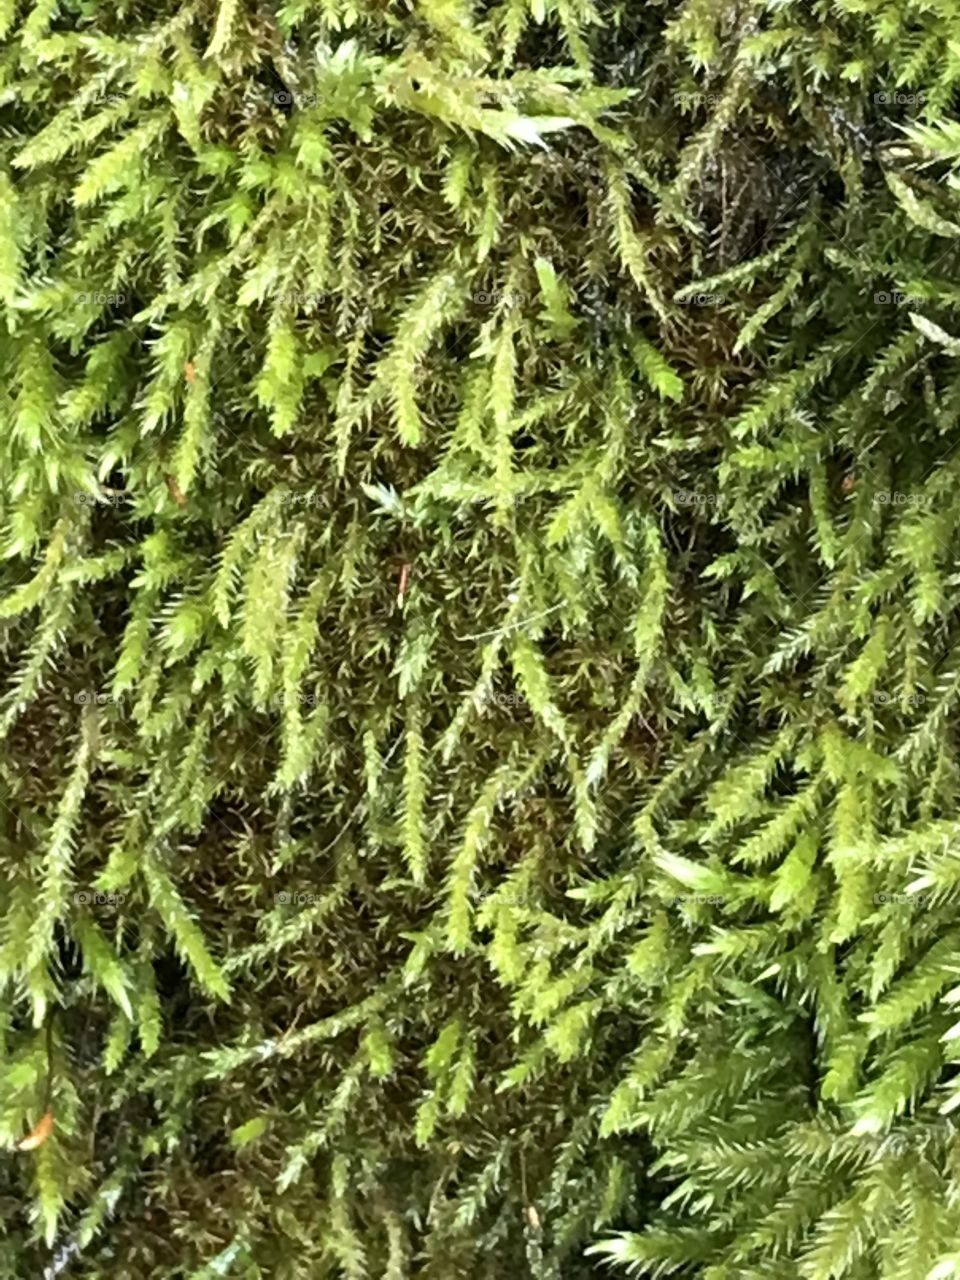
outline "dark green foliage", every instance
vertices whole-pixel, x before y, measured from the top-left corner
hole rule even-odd
[[[44,1112],[51,1021],[52,1138],[1,1157],[0,1276],[110,1277],[586,1280],[617,1261],[644,1275],[935,1280],[960,1274],[956,1092],[960,861],[957,855],[958,547],[960,132],[951,108],[960,69],[960,11],[944,3],[610,5],[563,0],[349,6],[340,0],[0,3],[0,237],[2,460],[0,907],[0,1140],[10,1148]]]

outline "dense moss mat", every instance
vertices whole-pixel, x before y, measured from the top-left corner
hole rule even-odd
[[[674,5],[551,0],[464,1],[0,0],[0,299],[2,306],[0,829],[0,1277],[580,1280],[613,1272],[728,1280],[942,1280],[960,1273],[960,1153],[955,1126],[960,877],[957,835],[959,307],[960,13],[952,3],[688,0]]]

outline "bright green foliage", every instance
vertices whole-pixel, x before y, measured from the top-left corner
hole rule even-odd
[[[12,1276],[381,1280],[576,1280],[620,1270],[716,1280],[941,1280],[960,1273],[958,714],[960,233],[960,9],[910,0],[595,5],[586,0],[459,2],[0,0],[0,551],[0,734],[0,1142],[10,1149],[45,1111],[49,1031],[54,1136],[1,1159],[0,1274]]]

